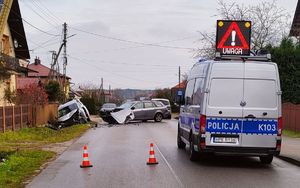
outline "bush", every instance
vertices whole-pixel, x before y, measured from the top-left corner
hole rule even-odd
[[[96,103],[95,99],[88,96],[83,96],[80,100],[87,108],[89,110],[90,114],[94,114],[93,115],[97,114]]]
[[[280,76],[281,84],[281,88],[283,93],[282,96],[283,102],[290,102],[295,104],[299,104],[300,102],[300,49],[300,45],[298,41],[298,43],[294,43],[291,39],[287,38],[283,39],[279,47],[270,47],[270,49],[272,56],[272,61],[276,62],[278,65]]]
[[[62,101],[63,99],[63,95],[65,94],[61,91],[59,82],[51,80],[51,81],[48,82],[45,86],[46,93],[48,94],[48,100],[52,102]]]

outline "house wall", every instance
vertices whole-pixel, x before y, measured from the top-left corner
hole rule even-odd
[[[10,78],[6,80],[0,80],[0,106],[3,105],[10,105],[4,98],[5,93],[5,89],[9,88],[11,91],[11,92],[15,91],[16,87],[16,77],[17,73],[13,71],[12,70]],[[5,48],[2,52],[5,51],[9,53],[7,55],[14,57],[15,57],[15,53],[13,49],[13,43],[10,31],[8,24],[6,24],[4,30],[3,34],[4,36],[8,36],[9,44],[10,45],[3,45],[4,39],[4,37],[1,37],[1,46]],[[7,85],[8,84],[10,85]]]

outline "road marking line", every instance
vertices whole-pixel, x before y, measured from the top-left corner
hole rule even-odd
[[[157,149],[157,151],[158,151],[165,162],[173,175],[180,186],[180,187],[184,188],[184,186],[180,179],[179,178],[176,174],[174,170],[173,169],[164,156],[160,150],[157,144],[155,142],[155,145]]]

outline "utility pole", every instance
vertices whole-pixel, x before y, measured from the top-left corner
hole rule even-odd
[[[180,89],[181,77],[181,69],[179,65],[178,81],[179,81],[178,84],[178,90],[176,95],[178,95]],[[181,94],[179,97],[179,106],[181,106]]]
[[[66,101],[66,90],[67,92],[66,83],[66,74],[67,58],[67,25],[65,22],[63,25],[63,42],[64,46],[63,59],[63,83],[64,97],[64,101]]]

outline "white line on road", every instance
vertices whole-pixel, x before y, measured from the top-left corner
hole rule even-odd
[[[184,188],[184,186],[180,179],[179,178],[176,174],[174,170],[173,169],[164,156],[160,150],[157,144],[155,142],[155,145],[157,149],[157,151],[158,151],[165,162],[173,175],[180,186],[180,187]]]

